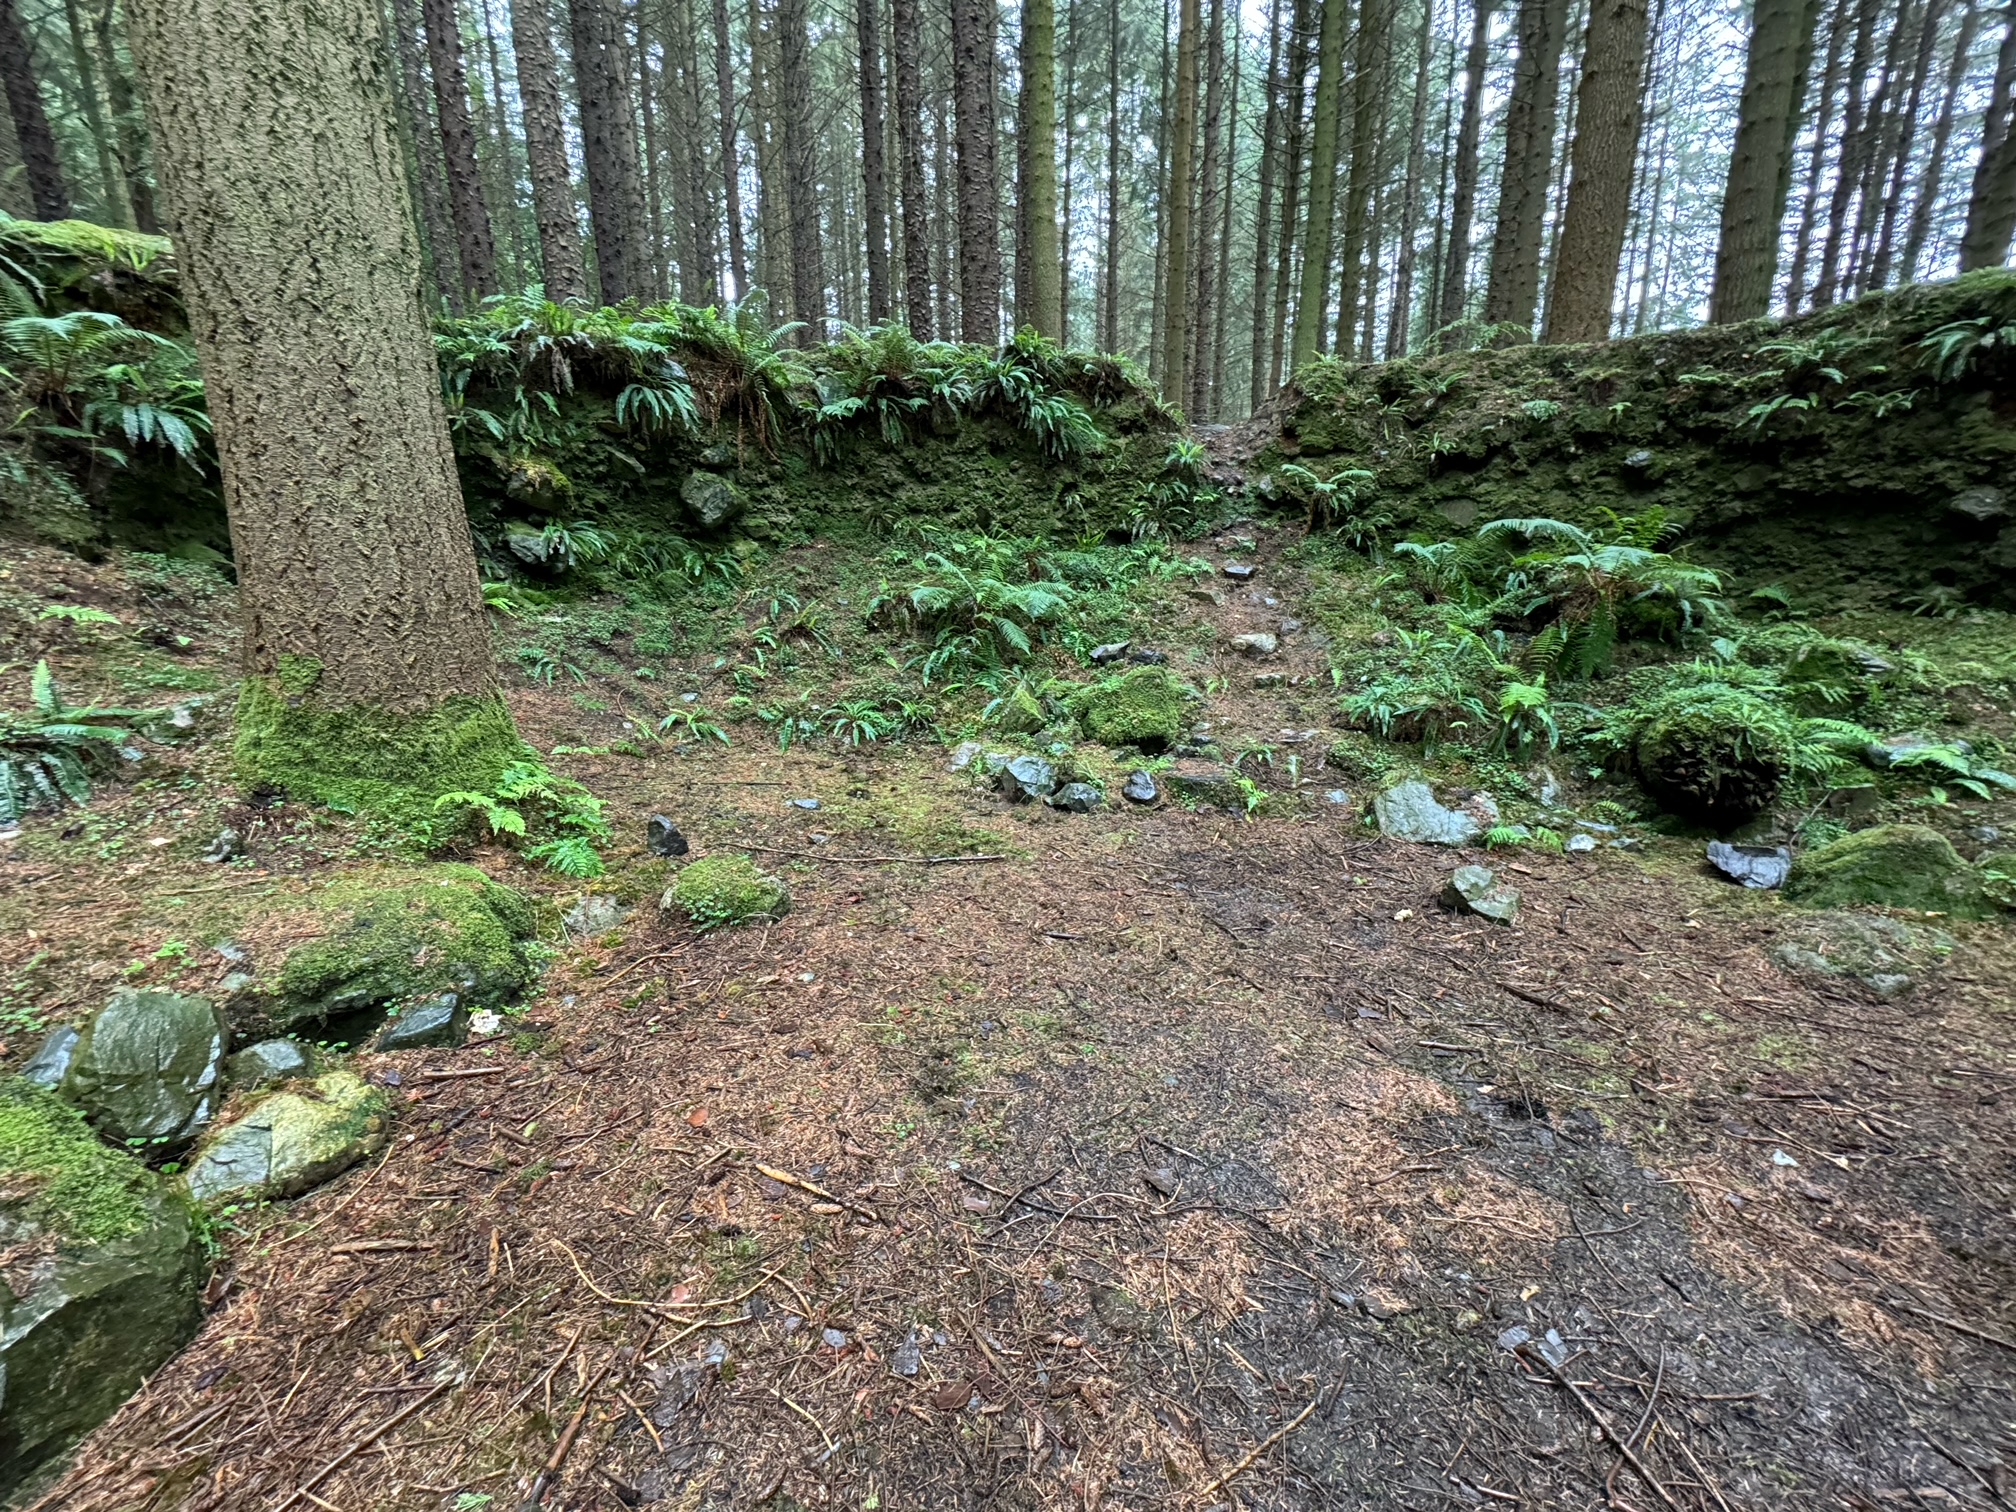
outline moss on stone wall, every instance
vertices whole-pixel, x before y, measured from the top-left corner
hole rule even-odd
[[[74,1243],[101,1243],[134,1234],[148,1222],[147,1199],[157,1183],[138,1161],[103,1144],[85,1122],[82,1113],[51,1093],[17,1080],[0,1080],[0,1186],[28,1220]]]

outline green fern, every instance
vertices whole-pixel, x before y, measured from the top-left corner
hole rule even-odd
[[[31,677],[31,709],[25,713],[0,712],[0,826],[14,827],[27,812],[89,801],[94,776],[110,768],[132,732],[126,724],[153,717],[143,710],[65,706],[46,662],[38,662]]]

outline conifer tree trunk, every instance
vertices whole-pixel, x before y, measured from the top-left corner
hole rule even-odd
[[[959,286],[963,340],[991,346],[998,342],[1001,301],[1000,195],[996,163],[996,109],[994,0],[951,0],[958,193],[957,197]]]
[[[117,5],[110,0],[99,9],[95,22],[100,54],[104,60],[107,92],[116,153],[124,180],[135,229],[145,234],[159,234],[161,228],[146,146],[146,132],[142,112],[132,83],[114,45],[113,24]]]
[[[1214,319],[1210,349],[1209,413],[1220,419],[1229,411],[1225,394],[1228,387],[1227,345],[1231,276],[1231,249],[1243,57],[1237,30],[1239,13],[1235,2],[1232,14],[1233,27],[1231,79],[1226,118],[1223,176],[1218,225],[1211,233],[1216,236],[1214,291]]]
[[[1546,324],[1548,342],[1595,342],[1609,337],[1619,264],[1630,220],[1632,180],[1638,153],[1649,14],[1646,0],[1592,0],[1571,154],[1571,179],[1560,231]]]
[[[917,0],[892,0],[892,37],[905,287],[905,314],[910,331],[921,340],[931,340],[934,332],[929,252],[931,236],[925,183],[922,115],[921,28]]]
[[[484,199],[474,131],[471,121],[461,38],[454,0],[422,0],[422,14],[442,143],[448,172],[448,205],[454,229],[461,287],[473,301],[496,292],[496,256],[488,207]]]
[[[486,134],[494,146],[489,192],[494,218],[501,213],[509,246],[511,276],[506,282],[513,288],[522,288],[532,281],[527,265],[519,197],[520,178],[516,160],[516,146],[509,119],[496,29],[491,16],[489,0],[479,0],[483,12],[479,29],[483,38],[489,89],[484,116],[488,123]]]
[[[934,138],[933,211],[937,273],[933,280],[937,328],[944,339],[954,339],[954,332],[964,330],[958,306],[959,281],[953,274],[958,255],[951,123],[949,118],[950,92],[940,80],[940,87],[933,90]]]
[[[802,339],[810,343],[825,339],[825,285],[819,196],[818,151],[812,120],[812,81],[806,0],[780,0],[777,12],[779,67],[791,257],[794,318],[806,324]]]
[[[1248,413],[1257,412],[1267,397],[1271,297],[1273,280],[1270,249],[1281,140],[1284,84],[1280,76],[1282,65],[1282,0],[1272,0],[1269,10],[1269,56],[1265,78],[1265,98],[1256,205],[1251,310],[1251,334],[1248,397]]]
[[[644,296],[650,282],[635,122],[621,36],[622,18],[610,0],[568,0],[597,276],[603,303]]]
[[[660,151],[659,98],[671,117],[666,135],[689,143],[692,139],[679,122],[676,68],[661,70],[655,91],[646,60],[651,55],[654,36],[649,26],[649,12],[641,0],[633,8],[624,0],[616,0],[615,24],[625,114],[641,125],[638,183],[642,200],[637,245],[640,298],[659,298],[672,286],[675,266],[680,280],[697,279],[697,257],[692,221],[677,227],[677,246],[673,247],[666,234],[665,207],[670,196],[666,180],[674,176]]]
[[[56,141],[42,99],[31,46],[17,14],[16,0],[0,0],[0,85],[4,88],[36,215],[43,220],[65,219],[72,213],[69,191]]]
[[[1156,219],[1152,278],[1148,364],[1151,377],[1158,385],[1163,382],[1162,361],[1164,347],[1166,279],[1171,195],[1169,187],[1172,139],[1170,129],[1172,71],[1169,0],[1156,0],[1160,21],[1160,65],[1155,74],[1158,87],[1158,104],[1156,118]]]
[[[1495,0],[1473,0],[1472,26],[1465,58],[1465,85],[1455,153],[1447,241],[1438,304],[1432,323],[1448,343],[1450,329],[1465,317],[1469,297],[1468,276],[1478,180],[1483,91],[1488,55],[1489,27]]]
[[[1540,287],[1542,244],[1558,117],[1560,60],[1567,23],[1567,0],[1522,0],[1519,17],[1518,54],[1506,114],[1504,166],[1485,295],[1484,320],[1491,325],[1533,326]]]
[[[716,102],[719,113],[719,169],[728,239],[729,273],[736,301],[745,298],[750,290],[749,269],[741,196],[741,175],[737,141],[734,60],[727,0],[713,0],[711,9],[716,73]]]
[[[2016,228],[2016,12],[2008,15],[1999,51],[1992,93],[1983,115],[1981,154],[1975,171],[1959,258],[1960,272],[2003,264],[2007,256],[2012,233]]]
[[[1709,320],[1722,324],[1761,317],[1768,312],[1776,274],[1780,235],[1805,82],[1805,64],[1818,7],[1814,0],[1756,0],[1737,134],[1724,194]]]
[[[551,16],[546,0],[511,0],[512,29],[528,167],[546,298],[557,302],[587,298],[588,291],[580,241],[575,194],[567,153],[565,115],[552,39]]]
[[[238,573],[245,680],[237,708],[240,779],[310,798],[424,814],[443,790],[488,790],[523,749],[501,698],[420,289],[421,271],[394,124],[385,39],[373,0],[131,0],[132,48],[148,98],[195,346],[204,371]]]
[[[1311,0],[1294,0],[1288,49],[1289,56],[1284,111],[1286,126],[1283,147],[1281,209],[1275,238],[1275,264],[1267,382],[1270,393],[1282,388],[1289,351],[1291,294],[1296,286],[1296,259],[1308,96],[1308,77],[1312,40]]]
[[[1907,174],[1916,144],[1917,131],[1945,12],[1944,0],[1930,0],[1924,7],[1918,46],[1912,68],[1908,96],[1887,148],[1887,183],[1880,202],[1880,229],[1866,280],[1868,287],[1881,288],[1888,283],[1892,265],[1896,227],[1905,194]]]
[[[1021,313],[1022,321],[1051,338],[1062,338],[1061,257],[1058,218],[1056,151],[1057,122],[1055,0],[1022,0],[1024,109],[1018,145],[1026,165],[1021,206],[1026,271],[1017,270],[1026,283],[1027,306]]]
[[[1168,126],[1168,210],[1163,280],[1162,391],[1174,403],[1183,404],[1189,395],[1190,313],[1190,247],[1192,232],[1194,142],[1196,137],[1202,21],[1200,0],[1180,0],[1174,102]]]
[[[1835,144],[1834,105],[1844,65],[1844,48],[1853,28],[1849,11],[1854,0],[1833,0],[1828,31],[1828,43],[1815,112],[1814,140],[1808,156],[1802,200],[1795,233],[1793,259],[1787,274],[1786,313],[1798,314],[1808,292],[1807,273],[1812,256],[1819,195],[1828,152]]]
[[[1389,313],[1385,355],[1389,359],[1405,356],[1409,352],[1417,252],[1418,225],[1427,150],[1427,114],[1431,84],[1433,0],[1422,0],[1420,23],[1416,36],[1415,72],[1410,101],[1409,142],[1403,187],[1392,303]]]
[[[1059,244],[1058,249],[1058,340],[1068,347],[1070,343],[1073,231],[1073,178],[1075,165],[1076,133],[1078,10],[1075,0],[1067,0],[1066,5],[1062,164],[1058,203]]]
[[[115,171],[111,139],[98,90],[97,71],[90,52],[78,0],[63,0],[77,99],[84,116],[96,163],[106,223],[123,227],[128,223],[123,179]]]
[[[1371,204],[1379,174],[1378,149],[1379,128],[1385,103],[1380,77],[1381,51],[1391,14],[1381,0],[1361,0],[1354,48],[1350,159],[1347,177],[1339,298],[1339,334],[1336,346],[1339,356],[1347,355],[1355,344],[1362,299],[1375,284],[1375,276],[1364,266]]]
[[[1108,106],[1105,251],[1099,348],[1106,352],[1118,352],[1120,345],[1121,171],[1121,114],[1120,55],[1122,43],[1120,0],[1108,0],[1107,11],[1108,56],[1107,61]]]
[[[1887,174],[1889,157],[1896,147],[1900,113],[1897,102],[1905,45],[1918,28],[1918,16],[1912,0],[1901,0],[1891,24],[1876,87],[1871,100],[1858,151],[1858,171],[1852,189],[1856,213],[1845,244],[1846,257],[1840,286],[1843,298],[1855,298],[1866,289],[1876,225],[1880,217],[1878,186]]]
[[[1317,71],[1311,137],[1306,222],[1303,239],[1301,279],[1291,345],[1290,374],[1315,357],[1322,348],[1327,314],[1327,285],[1335,204],[1341,83],[1347,15],[1346,0],[1319,0]]]
[[[765,11],[763,0],[750,0],[748,24],[751,49],[751,133],[757,160],[759,255],[760,280],[767,293],[771,317],[789,316],[792,304],[788,221],[785,211],[782,129],[776,106],[777,76],[774,21]]]
[[[1900,282],[1916,281],[1921,257],[1941,192],[1959,95],[1965,82],[1969,58],[1980,15],[1976,0],[1966,0],[1948,68],[1941,104],[1934,124],[1932,142],[1899,261]]]
[[[390,0],[394,36],[392,42],[403,88],[397,105],[412,146],[414,188],[419,201],[420,227],[438,295],[453,310],[464,304],[456,257],[454,231],[448,215],[444,157],[434,111],[423,68],[421,32],[417,0]]]
[[[1188,394],[1178,397],[1192,421],[1203,423],[1215,418],[1211,348],[1217,306],[1219,274],[1216,239],[1220,208],[1220,154],[1223,120],[1223,0],[1210,0],[1203,47],[1203,79],[1202,162],[1191,252],[1191,288],[1188,295],[1189,347],[1186,362],[1189,384]]]
[[[862,141],[861,154],[864,191],[863,218],[866,248],[867,316],[870,323],[885,321],[892,315],[888,228],[888,190],[885,151],[886,130],[878,0],[857,0],[856,11]]]
[[[1882,0],[1861,0],[1855,19],[1854,45],[1846,76],[1846,94],[1840,150],[1828,206],[1827,225],[1813,297],[1816,308],[1835,302],[1849,206],[1860,181],[1863,166],[1867,102],[1865,93],[1881,18]]]

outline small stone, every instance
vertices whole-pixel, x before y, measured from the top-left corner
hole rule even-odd
[[[1039,757],[1021,756],[1011,759],[1002,769],[998,778],[999,789],[1010,802],[1025,802],[1048,796],[1057,789],[1057,772],[1053,764]]]
[[[1089,661],[1095,665],[1103,665],[1120,660],[1131,650],[1131,641],[1124,641],[1107,643],[1093,648],[1089,654]]]
[[[236,829],[224,828],[213,840],[201,858],[204,863],[226,863],[243,855],[243,838]]]
[[[1164,774],[1170,790],[1180,798],[1197,805],[1235,813],[1244,812],[1245,796],[1238,783],[1237,774],[1228,768],[1208,761],[1185,759],[1179,761]]]
[[[1413,1304],[1397,1293],[1385,1288],[1373,1287],[1365,1290],[1358,1296],[1358,1305],[1365,1315],[1377,1321],[1388,1321],[1412,1310]]]
[[[1577,833],[1567,838],[1564,847],[1566,852],[1572,854],[1584,854],[1592,852],[1597,848],[1597,842],[1594,836],[1586,833]]]
[[[1624,457],[1623,464],[1626,468],[1636,471],[1642,471],[1651,467],[1655,459],[1655,454],[1648,449],[1640,448],[1632,451]]]
[[[1351,803],[1351,796],[1348,791],[1340,789],[1333,789],[1325,791],[1324,798],[1325,802],[1338,807],[1348,807]]]
[[[821,800],[815,797],[805,797],[790,800],[790,806],[803,811],[811,812],[820,810],[822,806]]]
[[[906,1378],[917,1376],[921,1367],[921,1347],[913,1334],[890,1353],[890,1366],[892,1373]]]
[[[1236,581],[1247,581],[1254,577],[1257,568],[1251,565],[1228,561],[1223,565],[1222,570],[1225,576]]]
[[[1252,680],[1253,687],[1257,690],[1265,690],[1274,689],[1284,686],[1287,681],[1286,675],[1278,672],[1256,673]]]
[[[1133,803],[1150,804],[1159,800],[1160,791],[1151,774],[1147,770],[1137,769],[1128,776],[1122,788],[1122,796]]]
[[[1467,865],[1456,869],[1442,891],[1441,900],[1443,906],[1457,912],[1468,912],[1508,926],[1516,919],[1521,897],[1519,890],[1501,883],[1491,868],[1475,865]]]
[[[1299,633],[1303,628],[1302,622],[1298,619],[1288,616],[1280,621],[1277,628],[1280,635],[1289,635]]]
[[[646,832],[646,848],[653,855],[666,858],[688,855],[689,845],[687,839],[668,816],[657,814],[647,819]]]
[[[401,1011],[379,1035],[374,1048],[381,1051],[396,1051],[427,1047],[455,1047],[464,1043],[468,1037],[469,1021],[457,994],[446,993]]]
[[[1469,844],[1499,820],[1498,806],[1488,793],[1472,793],[1453,807],[1442,803],[1428,783],[1417,779],[1401,782],[1377,795],[1373,803],[1380,831],[1389,837],[1414,842],[1457,846]]]
[[[275,1038],[256,1043],[232,1054],[226,1061],[226,1079],[233,1088],[259,1088],[307,1074],[311,1066],[311,1059],[306,1049],[296,1041],[284,1038]]]
[[[1791,867],[1791,854],[1788,848],[1736,844],[1719,840],[1708,843],[1707,859],[1722,874],[1751,889],[1775,889],[1782,885]]]
[[[1272,656],[1279,650],[1278,637],[1269,631],[1236,635],[1230,638],[1228,646],[1241,654],[1253,657]]]
[[[1947,508],[1949,512],[1960,515],[1980,523],[1988,523],[2006,518],[2010,513],[2008,497],[2000,488],[1984,485],[1963,490],[1948,501]]]
[[[956,773],[966,771],[986,748],[982,742],[974,740],[967,740],[955,747],[948,762],[948,770]]]
[[[190,1196],[199,1202],[273,1200],[295,1196],[329,1179],[384,1145],[386,1134],[386,1099],[349,1070],[334,1070],[297,1090],[272,1093],[232,1122],[215,1128],[193,1155],[182,1180]]]
[[[1152,1317],[1129,1292],[1121,1288],[1098,1282],[1089,1282],[1094,1313],[1107,1328],[1118,1334],[1145,1334],[1152,1328]]]
[[[844,1349],[849,1342],[847,1334],[840,1330],[830,1327],[824,1327],[821,1333],[821,1341],[826,1347],[836,1350]]]
[[[575,935],[593,936],[602,934],[616,927],[631,912],[615,898],[608,895],[586,894],[563,917],[564,926]]]
[[[1151,648],[1139,648],[1129,653],[1127,660],[1137,665],[1150,666],[1164,665],[1167,661],[1167,653]]]
[[[1064,785],[1044,800],[1052,807],[1075,813],[1089,813],[1099,809],[1103,800],[1099,790],[1091,784],[1082,782],[1072,782]]]
[[[249,961],[249,953],[241,946],[229,940],[218,943],[212,947],[214,953],[221,959],[231,964],[241,965]]]
[[[471,1014],[470,1029],[472,1034],[478,1037],[486,1038],[500,1033],[503,1023],[503,1017],[495,1010],[484,1009]]]
[[[739,490],[726,478],[718,474],[696,470],[687,477],[680,489],[680,498],[697,522],[707,529],[717,528],[739,514],[744,505]]]
[[[1186,595],[1191,602],[1215,606],[1222,603],[1222,597],[1218,591],[1207,587],[1194,587],[1186,591]]]
[[[22,1068],[21,1077],[37,1087],[53,1088],[59,1084],[71,1065],[79,1038],[78,1030],[63,1026],[52,1030]]]

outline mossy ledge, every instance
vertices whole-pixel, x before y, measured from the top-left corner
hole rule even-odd
[[[0,1081],[0,1186],[25,1197],[22,1215],[67,1243],[101,1244],[136,1233],[149,1221],[148,1197],[157,1183],[141,1162],[100,1142],[77,1109],[46,1092],[19,1081]]]
[[[413,823],[429,817],[435,799],[450,791],[491,791],[508,765],[527,756],[507,705],[498,695],[453,697],[430,710],[411,714],[364,706],[332,707],[301,688],[300,668],[289,665],[275,677],[249,677],[240,684],[235,752],[237,778],[247,789],[283,791],[292,797]]]

